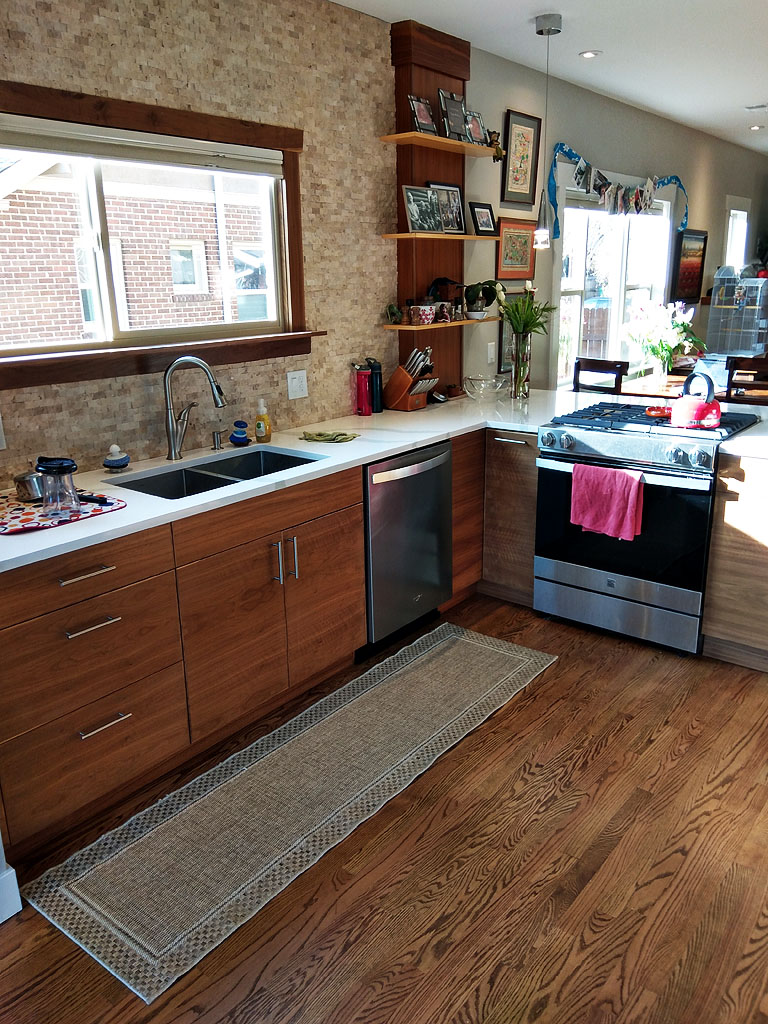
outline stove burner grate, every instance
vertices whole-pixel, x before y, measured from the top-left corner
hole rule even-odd
[[[580,426],[593,429],[630,431],[636,433],[648,433],[722,440],[758,421],[759,417],[753,414],[723,412],[719,426],[712,428],[688,428],[672,426],[668,420],[647,416],[644,406],[601,402],[592,406],[569,413],[553,417],[552,423],[556,425],[565,425]]]

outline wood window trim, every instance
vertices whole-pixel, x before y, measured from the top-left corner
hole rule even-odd
[[[301,129],[263,124],[238,119],[15,82],[0,80],[0,112],[75,123],[278,150],[282,151],[286,214],[286,238],[291,315],[290,329],[284,333],[177,344],[106,349],[95,352],[78,351],[50,354],[19,354],[0,357],[0,390],[22,387],[161,371],[181,351],[201,355],[214,365],[310,353],[311,338],[327,332],[307,330],[304,283],[299,156],[303,149],[303,133]]]

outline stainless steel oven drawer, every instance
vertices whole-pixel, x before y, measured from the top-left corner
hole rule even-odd
[[[700,621],[698,617],[655,607],[626,599],[613,597],[566,585],[536,578],[534,582],[533,609],[569,620],[603,628],[619,633],[651,641],[679,650],[696,653],[699,645]]]

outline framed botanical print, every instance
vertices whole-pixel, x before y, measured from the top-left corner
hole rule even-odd
[[[533,204],[535,200],[541,130],[541,118],[507,109],[506,116],[504,142],[504,154],[501,189],[501,201],[505,203]]]
[[[535,250],[532,245],[536,222],[532,220],[515,220],[500,217],[498,221],[499,231],[499,241],[497,249],[497,271],[496,276],[498,280],[519,280],[532,279],[535,271]]]

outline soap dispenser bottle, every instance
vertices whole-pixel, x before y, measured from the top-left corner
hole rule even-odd
[[[270,419],[266,409],[266,404],[264,398],[257,400],[256,418],[254,432],[256,442],[263,443],[270,441],[272,431]]]

